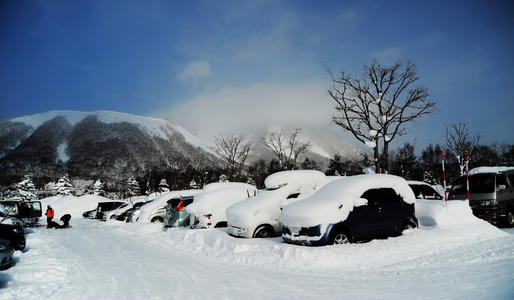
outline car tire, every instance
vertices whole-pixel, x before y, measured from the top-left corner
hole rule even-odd
[[[262,226],[258,228],[257,228],[253,236],[255,238],[268,238],[273,237],[274,231],[273,233],[273,229],[269,226]]]
[[[506,222],[507,227],[511,228],[514,227],[514,212],[512,211],[510,211],[507,213]]]
[[[349,234],[346,233],[342,231],[339,231],[334,234],[331,240],[331,244],[336,245],[344,244],[348,244],[351,243],[350,237]]]
[[[112,220],[116,220],[117,219],[116,215],[113,215],[109,218]]]
[[[163,223],[163,219],[160,217],[153,217],[155,218],[151,219],[151,222],[154,223]]]
[[[402,226],[401,230],[400,235],[403,235],[406,230],[409,230],[417,228],[417,224],[416,224],[412,221],[406,221]]]

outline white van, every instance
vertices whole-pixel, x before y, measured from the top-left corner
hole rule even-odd
[[[255,237],[262,238],[280,235],[282,230],[281,215],[281,209],[286,206],[294,202],[309,196],[321,187],[332,180],[339,177],[332,178],[326,176],[321,172],[313,170],[294,170],[290,171],[283,171],[272,174],[265,179],[265,183],[266,189],[261,191],[254,196],[231,206],[227,209],[228,227],[228,234],[237,237],[251,238]]]
[[[227,182],[225,183],[212,183],[205,186],[203,193],[196,196],[191,204],[186,207],[186,211],[190,213],[190,224],[191,228],[203,228],[226,227],[227,225],[226,209],[233,204],[245,199],[256,193],[256,187],[245,183],[231,182]]]

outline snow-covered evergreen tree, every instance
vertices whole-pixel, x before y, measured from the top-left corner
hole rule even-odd
[[[219,182],[229,182],[227,175],[223,174],[221,174],[219,178]]]
[[[141,194],[141,190],[140,189],[139,184],[134,177],[130,177],[127,181],[127,197],[131,197],[138,196]]]
[[[247,182],[245,183],[252,185],[254,185],[255,187],[256,184],[253,178],[252,177],[248,177]]]
[[[93,191],[94,195],[103,196],[105,195],[104,187],[104,183],[99,179],[97,180],[96,180],[94,184]]]
[[[191,179],[190,185],[189,183],[190,188],[194,189],[198,189],[199,187],[196,181],[193,179],[192,181]]]
[[[25,201],[31,201],[36,199],[37,198],[35,185],[34,185],[30,176],[29,175],[25,175],[22,181],[21,181],[15,185],[15,190],[13,194],[13,198],[17,198],[22,200]]]
[[[158,192],[161,193],[170,192],[169,186],[166,180],[164,179],[162,179],[159,184],[158,187]]]
[[[68,174],[65,174],[64,176],[59,179],[54,188],[54,191],[59,195],[63,196],[70,195],[74,192],[74,188],[69,178]]]

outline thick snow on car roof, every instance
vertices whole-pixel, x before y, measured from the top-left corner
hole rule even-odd
[[[402,197],[405,202],[412,204],[416,201],[415,196],[411,188],[403,178],[397,176],[384,174],[366,174],[346,177],[330,182],[313,195],[305,199],[292,204],[283,209],[282,220],[286,226],[314,226],[314,225],[335,223],[346,219],[355,206],[367,205],[367,200],[360,198],[364,192],[370,189],[383,188],[391,188]]]
[[[295,182],[304,182],[321,181],[326,180],[325,174],[319,171],[313,170],[292,170],[288,171],[282,171],[269,175],[265,180],[265,184],[266,188],[271,189],[277,188],[284,184]]]
[[[244,183],[240,182],[213,182],[215,183],[210,183],[204,186],[203,190],[204,192],[208,192],[227,189],[234,188],[244,189],[255,188],[254,186]]]
[[[224,189],[218,190],[213,190],[199,194],[200,195],[195,196],[194,202],[187,207],[186,206],[186,210],[191,213],[200,210],[205,209],[209,209],[213,207],[226,207],[226,206],[242,200],[254,194],[256,187],[248,184],[237,184]]]
[[[514,167],[501,167],[497,166],[493,167],[485,166],[484,167],[480,167],[474,168],[473,169],[469,171],[469,175],[472,175],[484,173],[489,173],[498,174],[498,173],[507,171],[514,170]]]

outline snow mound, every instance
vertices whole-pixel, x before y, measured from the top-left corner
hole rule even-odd
[[[449,225],[453,224],[480,223],[484,221],[474,216],[470,207],[468,201],[456,200],[451,200],[446,202],[441,200],[432,200],[416,199],[415,209],[416,217],[421,226]]]
[[[325,174],[319,171],[313,170],[294,170],[290,171],[282,171],[269,175],[265,180],[265,184],[266,188],[271,189],[275,189],[285,184],[297,183],[298,184],[311,182],[316,181],[324,181],[326,178]]]
[[[261,239],[240,239],[229,236],[224,228],[205,230],[192,230],[188,228],[172,228],[163,233],[162,227],[151,224],[128,224],[118,225],[114,223],[107,224],[117,226],[116,230],[125,235],[137,236],[147,243],[164,244],[168,247],[230,263],[256,266],[275,269],[284,267],[296,270],[301,269],[310,269],[318,272],[342,270],[366,270],[373,271],[379,268],[399,264],[409,260],[414,260],[433,254],[444,253],[448,250],[473,244],[486,240],[507,236],[508,234],[485,222],[476,222],[469,224],[457,224],[433,227],[426,229],[415,229],[402,236],[381,240],[374,240],[367,243],[317,247],[309,247],[293,245],[284,243],[281,238]]]
[[[66,214],[70,214],[73,218],[77,218],[82,217],[82,213],[86,211],[96,209],[98,202],[113,201],[113,200],[100,196],[96,195],[85,195],[78,197],[70,195],[65,196],[56,196],[45,198],[41,200],[43,212],[46,210],[46,206],[49,205],[54,208],[55,214],[55,219],[59,219],[62,215]]]

